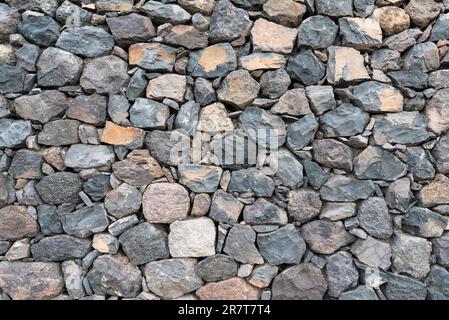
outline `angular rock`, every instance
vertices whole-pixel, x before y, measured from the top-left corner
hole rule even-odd
[[[272,265],[291,264],[299,264],[306,250],[306,246],[305,242],[301,237],[298,230],[291,224],[289,224],[275,231],[258,235],[257,240],[257,245],[261,254],[268,263]]]
[[[350,137],[362,133],[370,120],[369,114],[360,109],[349,104],[342,104],[341,106],[324,114],[320,119],[320,128],[325,137]]]
[[[329,201],[347,202],[351,202],[362,199],[366,199],[372,195],[374,191],[374,185],[372,181],[365,181],[347,177],[338,175],[332,175],[325,184],[320,190],[320,195],[322,200]]]
[[[317,0],[316,5],[316,9],[318,14],[323,14],[332,17],[351,16],[353,15],[352,2],[351,0],[332,1],[330,0]]]
[[[260,84],[261,92],[262,96],[272,99],[278,98],[284,94],[288,89],[291,83],[290,77],[284,69],[277,69],[279,70],[269,71],[265,72],[261,77],[259,82]]]
[[[421,180],[432,179],[435,175],[435,170],[432,164],[429,160],[426,153],[423,148],[419,147],[408,147],[407,150],[407,162],[410,171],[413,175],[416,180]],[[446,153],[443,142],[448,139],[440,139],[441,145],[437,144],[436,148],[434,150],[434,155],[437,160],[437,166],[440,159],[440,151],[442,151],[441,155],[445,155]],[[442,170],[442,168],[439,169]]]
[[[175,25],[170,31],[164,38],[166,43],[177,47],[181,46],[191,50],[205,48],[208,44],[208,37],[206,33],[201,32],[193,26],[181,25]]]
[[[102,295],[112,295],[127,298],[135,297],[141,290],[142,278],[140,270],[130,262],[128,258],[122,254],[115,255],[103,255],[99,257],[94,261],[92,269],[89,272],[86,277],[95,294]]]
[[[139,147],[143,145],[145,134],[143,130],[132,127],[125,127],[119,126],[111,122],[107,121],[100,140],[104,143],[114,145],[124,146],[130,149],[134,149]]]
[[[449,101],[448,103],[449,95],[449,88],[445,88],[437,91],[435,93],[432,97],[426,104],[424,111],[424,115],[426,116],[427,120],[427,125],[428,129],[437,134],[441,134],[445,132],[449,129],[449,121],[446,119],[449,115]]]
[[[300,3],[290,0],[270,0],[263,5],[263,11],[266,16],[271,20],[277,23],[290,27],[298,27],[303,16],[306,12],[306,7],[304,4]]]
[[[156,183],[148,186],[143,195],[142,201],[143,207],[143,213],[146,219],[152,223],[173,223],[174,221],[181,220],[187,217],[190,205],[190,200],[187,191],[181,185],[173,183]]]
[[[406,274],[418,279],[426,276],[430,270],[430,256],[432,248],[431,242],[421,238],[401,233],[393,235],[391,246],[392,246],[393,267],[396,272]]]
[[[197,103],[193,101],[190,101],[182,105],[176,117],[175,122],[175,128],[183,129],[192,136],[194,136],[196,132],[197,127],[199,120],[199,114],[201,106]]]
[[[351,291],[344,292],[340,297],[339,300],[379,300],[373,288],[369,287],[366,285],[360,285],[355,289]]]
[[[149,81],[146,91],[147,98],[157,100],[162,100],[168,98],[180,103],[184,102],[184,96],[186,92],[187,88],[187,81],[186,77],[182,75],[172,74],[165,74],[160,76]]]
[[[235,224],[231,229],[228,234],[225,245],[223,251],[225,253],[237,261],[242,263],[255,264],[263,264],[264,261],[258,250],[255,245],[256,238],[256,234],[251,228],[251,227],[238,224]]]
[[[83,60],[72,53],[56,48],[51,47],[44,50],[37,61],[37,80],[39,85],[43,87],[54,87],[70,85],[74,85],[78,83],[83,69]]]
[[[196,295],[202,300],[259,300],[261,293],[259,289],[247,283],[246,281],[239,277],[234,277],[229,279],[217,282],[211,282],[200,288],[196,291]]]
[[[250,28],[251,24],[247,11],[236,7],[228,0],[221,0],[216,3],[211,17],[209,31],[209,36],[212,42],[217,42],[232,41],[242,36]]]
[[[104,125],[107,115],[107,98],[103,96],[96,94],[91,95],[81,95],[75,98],[69,109],[68,109],[66,113],[67,117],[79,120],[85,123],[96,125]]]
[[[4,261],[0,263],[0,287],[14,300],[46,300],[51,299],[61,294],[64,288],[64,281],[61,269],[58,263],[30,262],[12,262]]]
[[[0,5],[0,14],[1,18],[0,23],[0,38],[3,40],[8,40],[10,34],[13,34],[17,32],[17,28],[20,20],[20,16],[18,12],[13,8],[9,6],[5,2]]]
[[[368,81],[354,87],[353,94],[353,99],[354,103],[365,111],[374,113],[383,112],[397,112],[402,111],[403,105],[403,97],[399,90],[391,86],[373,81]]]
[[[214,221],[227,223],[228,224],[234,224],[238,222],[241,212],[244,206],[241,202],[236,199],[233,195],[227,193],[220,189],[218,189],[213,196],[211,205],[209,215]]]
[[[258,82],[253,79],[248,71],[244,70],[236,70],[238,71],[233,71],[227,75],[225,79],[221,83],[219,88],[217,91],[217,97],[221,102],[228,103],[239,108],[243,109],[251,103],[257,96],[260,90],[260,86]]]
[[[318,129],[319,125],[315,118],[313,114],[308,114],[292,124],[288,126],[287,131],[287,139],[286,144],[289,149],[293,152],[298,152],[310,143],[313,139]]]
[[[271,110],[274,114],[286,114],[294,116],[298,116],[307,115],[311,113],[308,101],[304,89],[299,88],[289,90],[279,98],[277,103],[275,103]]]
[[[396,209],[404,213],[408,211],[412,205],[416,203],[416,199],[410,189],[411,183],[408,178],[402,178],[397,180],[390,184],[386,192],[385,199],[389,207]]]
[[[87,169],[105,166],[111,164],[115,159],[115,155],[111,147],[103,145],[95,145],[79,144],[75,144],[70,147],[67,152],[65,156],[64,163],[66,167],[73,168],[78,168]]]
[[[447,217],[445,217],[435,212],[425,208],[413,207],[409,211],[401,220],[401,226],[403,230],[409,233],[417,236],[426,238],[437,237],[441,237],[444,231],[448,225],[448,221]]]
[[[11,176],[17,179],[37,179],[41,178],[43,174],[42,171],[43,158],[39,153],[31,150],[22,149],[17,151],[14,156],[10,165],[9,172]]]
[[[382,31],[381,26],[376,20],[369,18],[366,19],[362,18],[340,18],[339,20],[340,34],[342,38],[342,44],[345,46],[352,47],[356,49],[364,49],[377,48],[382,45]]]
[[[28,120],[36,121],[44,124],[48,122],[52,119],[63,114],[68,108],[67,97],[62,93],[55,90],[48,90],[36,95],[25,95],[15,99],[13,105],[17,114],[22,118]]]
[[[131,14],[122,16],[114,17],[107,17],[106,20],[108,26],[111,31],[115,41],[119,46],[126,46],[130,45],[134,43],[146,42],[156,36],[156,32],[152,22],[150,18],[136,13],[131,13]]]
[[[170,132],[158,130],[154,130],[148,133],[145,141],[145,145],[155,159],[162,164],[175,166],[186,161],[190,161],[190,156],[188,152],[177,153],[180,151],[188,150],[190,147],[190,137],[182,131],[177,131],[177,130]]]
[[[147,99],[143,98],[137,98],[132,106],[129,111],[130,116],[130,120],[133,125],[140,128],[149,129],[165,129],[170,113],[169,107],[161,103]]]
[[[378,240],[368,236],[366,240],[357,240],[351,247],[351,252],[356,256],[358,260],[365,264],[374,268],[380,268],[384,270],[390,269],[391,261],[392,249],[388,243]]]
[[[321,209],[322,203],[319,196],[318,192],[312,190],[304,189],[298,189],[289,191],[288,196],[288,204],[287,209],[289,216],[294,219],[294,221],[301,223],[305,223],[311,220],[319,215]]]
[[[205,257],[215,255],[215,246],[216,232],[215,225],[212,220],[206,217],[197,218],[181,221],[176,221],[170,225],[170,232],[168,238],[168,243],[171,256],[176,258],[189,257]]]
[[[444,267],[448,267],[449,265],[449,233],[445,232],[442,236],[438,238],[432,239],[432,246],[433,252],[435,255],[438,263]]]
[[[11,66],[7,64],[0,63],[0,94],[15,93],[23,92],[25,88],[26,84],[25,82],[27,78],[27,74],[25,70],[19,66]]]
[[[273,52],[287,54],[291,53],[298,33],[298,29],[289,28],[266,20],[262,18],[258,18],[251,29],[251,34],[253,45],[253,52]]]
[[[79,195],[78,195],[82,188],[81,180],[78,175],[70,172],[59,172],[43,177],[40,181],[36,186],[36,189],[39,195],[45,203],[50,204],[78,203],[79,199]]]
[[[138,66],[148,71],[157,72],[172,72],[175,62],[176,58],[175,53],[175,49],[169,46],[157,43],[139,43],[129,46],[129,64],[133,66]]]
[[[44,47],[48,47],[54,45],[60,35],[60,28],[59,24],[50,17],[45,15],[39,16],[40,15],[35,16],[31,15],[25,19],[20,22],[18,26],[18,31],[24,38],[33,43],[40,46]]]
[[[103,199],[108,192],[112,190],[112,188],[110,184],[110,175],[100,174],[88,179],[83,185],[83,188],[86,193],[90,196],[92,200],[97,201],[99,201]]]
[[[31,238],[37,235],[39,231],[39,227],[37,223],[27,211],[26,207],[22,206],[12,205],[7,205],[0,209],[0,240],[4,240],[13,241],[18,240],[24,238]]]
[[[115,189],[108,193],[105,198],[105,207],[109,214],[117,218],[121,218],[128,215],[138,212],[140,208],[141,204],[141,195],[138,189],[135,187],[125,183],[123,183]]]
[[[227,116],[227,111],[224,105],[220,103],[214,103],[201,109],[198,123],[197,130],[212,133],[231,131],[234,129],[234,126],[231,119]]]
[[[325,65],[314,55],[312,51],[308,50],[290,58],[287,66],[287,70],[289,74],[293,79],[301,82],[306,85],[314,85],[319,83],[321,79],[325,76]]]
[[[362,179],[373,179],[378,180],[393,181],[405,175],[407,171],[407,166],[391,153],[380,148],[369,146],[359,154],[354,160],[354,172],[357,178]]]
[[[428,295],[430,300],[449,300],[449,292],[448,288],[449,280],[449,272],[445,269],[437,265],[433,265],[425,283],[428,289]]]
[[[67,51],[82,57],[93,58],[109,54],[112,50],[114,46],[114,38],[107,32],[104,29],[97,27],[86,26],[84,27],[68,29],[62,32],[56,43],[56,46]]]
[[[426,207],[432,207],[438,205],[445,204],[449,204],[449,178],[439,173],[435,175],[434,180],[429,184],[423,187],[419,193],[417,194],[417,198],[421,206]]]
[[[364,66],[364,61],[360,52],[352,48],[333,46],[328,48],[329,56],[327,67],[327,81],[332,84],[359,82],[370,78]]]
[[[352,149],[343,143],[336,140],[330,139],[322,139],[320,140],[315,140],[313,143],[314,156],[314,160],[324,166],[344,170],[348,172],[352,171],[352,160],[353,158]]]
[[[169,257],[169,252],[167,238],[167,232],[162,227],[145,222],[144,222],[123,232],[120,236],[119,241],[123,250],[132,263],[136,265],[141,265],[155,260],[164,259]]]
[[[424,284],[411,278],[394,274],[389,274],[389,278],[385,288],[385,296],[390,300],[425,300],[427,295],[427,290]]]
[[[331,222],[323,220],[315,220],[302,226],[301,231],[302,236],[313,252],[324,254],[331,254],[340,248],[354,241],[354,237],[345,230],[342,222]]]
[[[348,289],[353,287],[357,284],[359,277],[359,273],[353,262],[352,257],[348,252],[342,251],[338,251],[332,255],[327,258],[326,271],[327,280],[328,286],[328,295],[335,298],[339,297],[342,293]]]
[[[449,24],[449,14],[440,14],[434,25],[433,25],[431,34],[429,40],[432,41],[444,40],[449,38],[449,30],[448,32]]]
[[[214,192],[217,188],[223,171],[220,167],[199,165],[195,164],[182,164],[178,167],[179,175],[179,181],[186,186],[191,190],[197,193],[207,193]]]
[[[91,207],[84,207],[76,211],[69,213],[65,214],[61,217],[61,221],[64,231],[68,234],[76,236],[82,238],[86,238],[92,235],[92,234],[101,232],[105,230],[109,224],[107,216],[107,212],[102,204],[97,204]]]
[[[439,55],[437,46],[432,42],[422,42],[424,43],[419,43],[413,46],[413,48],[409,51],[404,60],[403,67],[406,70],[420,70],[424,72],[432,71],[438,69],[440,64],[439,59]]]
[[[211,82],[206,79],[202,78],[196,78],[194,88],[194,94],[196,102],[200,104],[201,106],[205,106],[210,104],[216,101],[216,97],[214,89]]]
[[[124,61],[117,57],[113,56],[107,56],[103,57],[97,58],[94,59],[84,67],[83,73],[80,79],[81,86],[87,93],[110,94],[115,94],[121,92],[127,85],[129,81],[129,77],[127,73],[128,69],[128,65]]]
[[[245,69],[251,71],[257,70],[272,69],[278,69],[284,67],[286,60],[284,56],[279,54],[273,53],[252,53],[252,54],[244,56],[239,59],[239,64]]]
[[[159,24],[167,23],[176,24],[182,24],[187,22],[191,19],[191,15],[181,7],[175,4],[170,4],[162,3],[155,1],[149,1],[141,8],[145,13],[150,16],[153,21]]]
[[[321,220],[323,218],[328,219],[332,221],[336,221],[345,219],[356,215],[356,203],[350,203],[328,202],[324,202],[320,215]]]
[[[86,10],[67,0],[65,0],[57,9],[55,15],[55,19],[63,25],[65,25],[70,28],[84,26],[89,25],[92,19],[92,14],[90,11]]]
[[[174,299],[196,290],[203,285],[202,279],[196,274],[195,269],[197,263],[196,259],[182,258],[184,259],[167,259],[159,261],[155,261],[148,263],[145,267],[144,272],[148,289],[152,292],[166,299]]]
[[[45,124],[42,131],[38,134],[38,143],[43,145],[54,146],[61,146],[75,144],[79,143],[78,130],[81,123],[76,120],[55,120]]]
[[[360,226],[372,236],[381,239],[388,239],[393,233],[393,226],[392,219],[389,214],[388,209],[386,202],[383,198],[377,197],[371,197],[361,202],[358,209],[357,216]]]
[[[15,186],[14,188],[15,183],[14,179],[8,175],[4,174],[0,174],[0,208],[8,204],[9,204],[13,203],[16,197],[15,194]]]
[[[53,262],[64,261],[74,259],[82,259],[88,254],[91,249],[91,241],[86,239],[81,239],[68,235],[56,235],[54,236],[46,237],[31,246],[31,252],[35,261],[48,262]]]
[[[386,35],[396,34],[408,29],[410,26],[410,18],[404,9],[394,6],[387,6],[383,7],[374,9],[373,18],[378,21],[383,32]]]
[[[237,275],[238,264],[231,258],[226,255],[222,254],[218,254],[213,256],[208,257],[199,262],[196,267],[196,273],[205,281],[210,282],[214,282],[228,279]]]
[[[254,193],[258,197],[271,197],[274,191],[275,186],[273,180],[258,170],[254,168],[249,168],[232,172],[230,182],[228,188],[228,192],[234,192],[243,193],[250,192]]]
[[[187,66],[187,70],[191,76],[196,77],[213,78],[226,76],[230,72],[237,68],[237,62],[236,55],[232,47],[229,43],[219,43],[198,51],[191,52],[189,61]]]
[[[317,15],[315,16],[311,16],[304,20],[299,27],[298,40],[297,39],[298,46],[306,46],[310,47],[314,49],[326,48],[332,46],[334,42],[338,32],[339,28],[329,17],[321,15]]]
[[[65,261],[61,264],[61,268],[64,276],[65,285],[68,293],[73,299],[78,299],[86,295],[82,282],[84,278],[85,273],[82,269],[76,262],[72,261]]]
[[[272,287],[272,300],[321,300],[328,288],[325,278],[320,270],[311,263],[304,263],[289,268],[285,270],[274,279]]]

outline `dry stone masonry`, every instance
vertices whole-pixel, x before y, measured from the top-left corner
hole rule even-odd
[[[449,0],[0,0],[0,299],[74,299],[89,300],[144,299],[232,299],[449,300]]]

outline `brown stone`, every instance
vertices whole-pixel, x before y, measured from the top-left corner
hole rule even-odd
[[[115,145],[120,145],[127,146],[136,147],[140,144],[142,144],[145,136],[145,132],[141,129],[136,128],[132,127],[124,127],[117,125],[112,122],[107,121],[101,137],[101,142],[108,144]]]
[[[143,186],[151,183],[155,179],[162,177],[163,175],[161,168],[157,161],[151,156],[148,150],[135,150],[128,154],[126,160],[115,162],[112,167],[115,176],[119,179],[137,187]]]
[[[333,46],[328,49],[329,53],[329,59],[327,67],[327,79],[329,83],[334,84],[342,82],[355,82],[370,79],[367,71],[364,66],[364,60],[360,52],[352,48]]]
[[[35,236],[39,233],[39,228],[37,222],[29,215],[25,206],[12,205],[8,205],[0,209],[0,240],[6,240],[11,241],[18,240],[24,238],[30,238]]]
[[[129,51],[129,64],[139,66],[147,70],[151,71],[172,72],[176,57],[174,48],[164,45],[157,43],[138,43],[130,46]]]
[[[192,26],[184,25],[175,25],[171,30],[164,38],[165,42],[171,45],[176,46],[180,46],[184,47],[188,49],[198,49],[207,47],[208,43],[208,34],[201,32]]]
[[[167,98],[174,100],[177,102],[181,103],[185,101],[184,95],[185,95],[187,88],[187,80],[186,76],[174,74],[165,74],[149,81],[146,92],[147,98],[151,99],[160,100]]]
[[[14,300],[46,300],[51,299],[61,294],[64,288],[64,280],[59,263],[29,262],[9,262],[5,261],[0,263],[0,288]]]
[[[431,0],[411,0],[405,8],[405,10],[410,17],[412,23],[422,28],[426,27],[431,21],[439,15],[440,9],[438,5],[435,1]]]
[[[146,219],[152,223],[173,223],[174,221],[181,220],[186,218],[190,207],[190,199],[187,190],[181,185],[174,183],[155,183],[148,186],[143,195],[142,201],[143,205],[143,212]]]
[[[302,19],[302,17],[306,12],[306,5],[290,0],[270,0],[263,5],[263,11],[271,21],[272,20],[277,23],[290,27],[298,27]]]
[[[277,69],[285,67],[286,60],[284,56],[279,54],[273,53],[254,53],[249,55],[241,57],[239,61],[242,68],[251,71],[258,70],[273,69]]]
[[[260,89],[260,86],[258,82],[254,80],[248,71],[240,69],[232,72],[226,76],[226,77],[221,83],[219,88],[217,92],[218,99],[223,102],[228,103],[238,108],[243,109],[256,99]]]
[[[298,29],[289,28],[266,20],[260,17],[255,23],[251,31],[251,35],[253,44],[253,52],[275,52],[279,53],[290,54],[293,48],[298,33]]]
[[[193,204],[191,212],[191,215],[197,217],[203,216],[207,214],[209,210],[211,204],[211,200],[210,196],[206,193],[202,193],[200,194],[196,194],[194,198]]]
[[[214,133],[221,132],[232,131],[234,128],[232,121],[228,116],[225,106],[221,103],[215,103],[201,109],[197,130],[201,131]]]
[[[202,300],[259,300],[261,292],[260,289],[253,286],[248,283],[243,279],[239,277],[234,277],[229,279],[217,282],[211,282],[200,288],[196,291],[196,295]]]
[[[201,14],[209,16],[212,12],[215,6],[216,2],[215,0],[178,0],[178,4],[182,7],[187,11],[192,14],[199,12]]]
[[[311,113],[308,100],[306,96],[305,90],[302,88],[295,88],[297,89],[292,89],[288,91],[283,95],[279,99],[277,103],[271,109],[272,113],[277,114],[286,114],[294,116],[299,116],[306,115]]]
[[[45,149],[42,153],[44,160],[49,164],[55,168],[60,171],[64,171],[65,169],[64,160],[61,155],[62,149],[62,147],[50,147],[52,148]]]
[[[403,31],[409,28],[410,24],[410,18],[408,14],[401,8],[393,6],[388,6],[375,9],[373,15],[374,18],[379,21],[379,23],[385,35],[389,35],[398,33]]]
[[[191,76],[196,77],[214,78],[224,76],[231,71],[236,69],[237,63],[236,55],[232,46],[228,43],[219,43],[201,50],[190,53],[190,59],[187,68]]]
[[[424,207],[431,207],[444,204],[449,204],[449,178],[442,174],[436,174],[434,180],[429,184],[423,187],[421,191],[417,195],[420,205]]]
[[[427,119],[427,125],[428,129],[438,134],[446,132],[449,128],[449,89],[442,89],[437,91],[427,103],[425,108],[424,113]]]

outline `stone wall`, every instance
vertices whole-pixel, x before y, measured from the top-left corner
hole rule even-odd
[[[449,1],[425,0],[187,0],[141,1],[127,0],[1,0],[0,5],[0,299],[342,299],[449,299],[449,132]]]

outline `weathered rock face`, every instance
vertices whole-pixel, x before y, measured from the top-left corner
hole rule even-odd
[[[448,299],[449,261],[449,0],[76,0],[0,0],[0,264],[0,299],[163,299],[262,299],[407,300]]]

